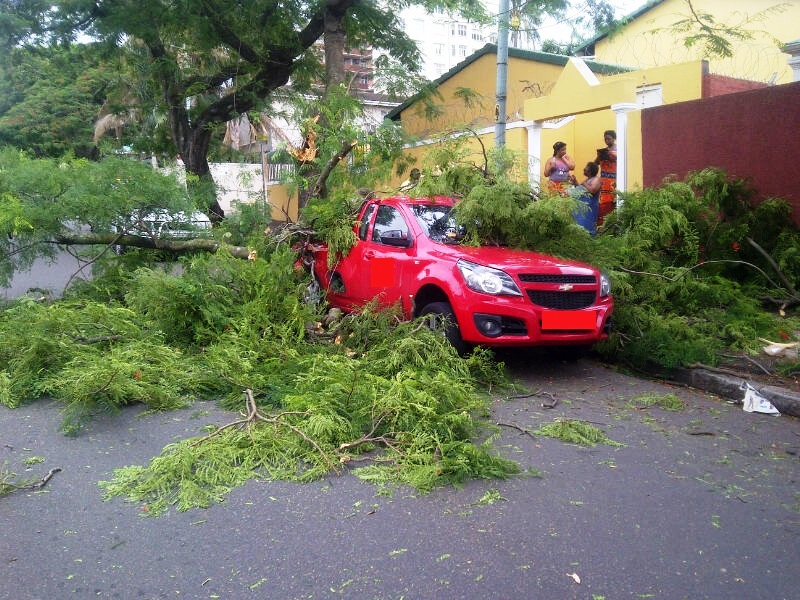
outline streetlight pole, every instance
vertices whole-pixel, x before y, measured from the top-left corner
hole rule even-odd
[[[509,24],[509,0],[499,0],[497,53],[497,75],[495,116],[496,120],[495,133],[495,147],[502,148],[505,144],[507,90],[508,68],[508,46]]]

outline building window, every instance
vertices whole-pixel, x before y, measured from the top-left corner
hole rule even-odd
[[[458,27],[458,35],[464,37],[467,35],[467,26],[464,24],[459,24]]]
[[[460,45],[459,48],[459,56],[462,57],[466,57],[467,53],[467,47],[464,45]]]
[[[443,56],[445,51],[445,45],[441,43],[435,43],[433,46],[434,50],[434,54],[437,56]]]
[[[476,31],[473,31],[472,34],[472,39],[478,41],[482,41],[483,39],[483,37],[480,32]]]
[[[455,45],[451,45],[451,56],[455,56],[454,57],[458,54],[456,54],[457,50]]]

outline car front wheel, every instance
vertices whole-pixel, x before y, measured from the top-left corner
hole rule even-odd
[[[469,346],[462,338],[457,321],[450,304],[446,302],[434,302],[425,306],[420,313],[420,317],[424,318],[429,328],[435,332],[441,332],[461,356],[465,354],[470,350]]]

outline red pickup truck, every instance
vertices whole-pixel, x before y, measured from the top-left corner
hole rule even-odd
[[[359,309],[375,298],[381,308],[398,304],[407,319],[430,315],[432,327],[440,324],[451,343],[461,352],[473,345],[496,346],[568,346],[579,351],[606,337],[613,304],[608,278],[597,269],[588,265],[530,251],[522,251],[499,247],[473,247],[460,245],[460,232],[452,213],[456,200],[444,197],[422,198],[392,197],[369,199],[362,205],[355,228],[358,241],[348,254],[328,268],[328,248],[323,244],[313,245],[312,269],[316,280],[325,292],[328,304],[348,312]]]

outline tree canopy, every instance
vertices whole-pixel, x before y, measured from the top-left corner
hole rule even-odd
[[[0,142],[23,149],[34,156],[42,157],[49,156],[56,157],[68,153],[96,159],[98,154],[93,138],[94,123],[112,85],[108,48],[98,44],[23,48],[17,47],[9,49],[0,60]]]
[[[419,51],[401,27],[395,9],[413,2],[397,2],[392,6],[358,0],[334,0],[276,3],[270,0],[257,0],[245,3],[216,0],[165,2],[160,0],[84,2],[65,0],[47,3],[28,0],[0,4],[5,42],[75,39],[80,34],[116,44],[126,52],[131,88],[117,97],[129,99],[127,108],[143,114],[159,112],[165,115],[169,136],[188,171],[198,177],[189,183],[193,193],[214,215],[223,216],[215,197],[207,159],[211,138],[228,120],[263,106],[271,94],[291,81],[293,89],[300,92],[323,80],[321,56],[314,45],[328,32],[340,32],[351,44],[381,48],[413,70],[419,59]],[[458,11],[483,19],[482,4],[474,0],[423,0],[422,6]]]

